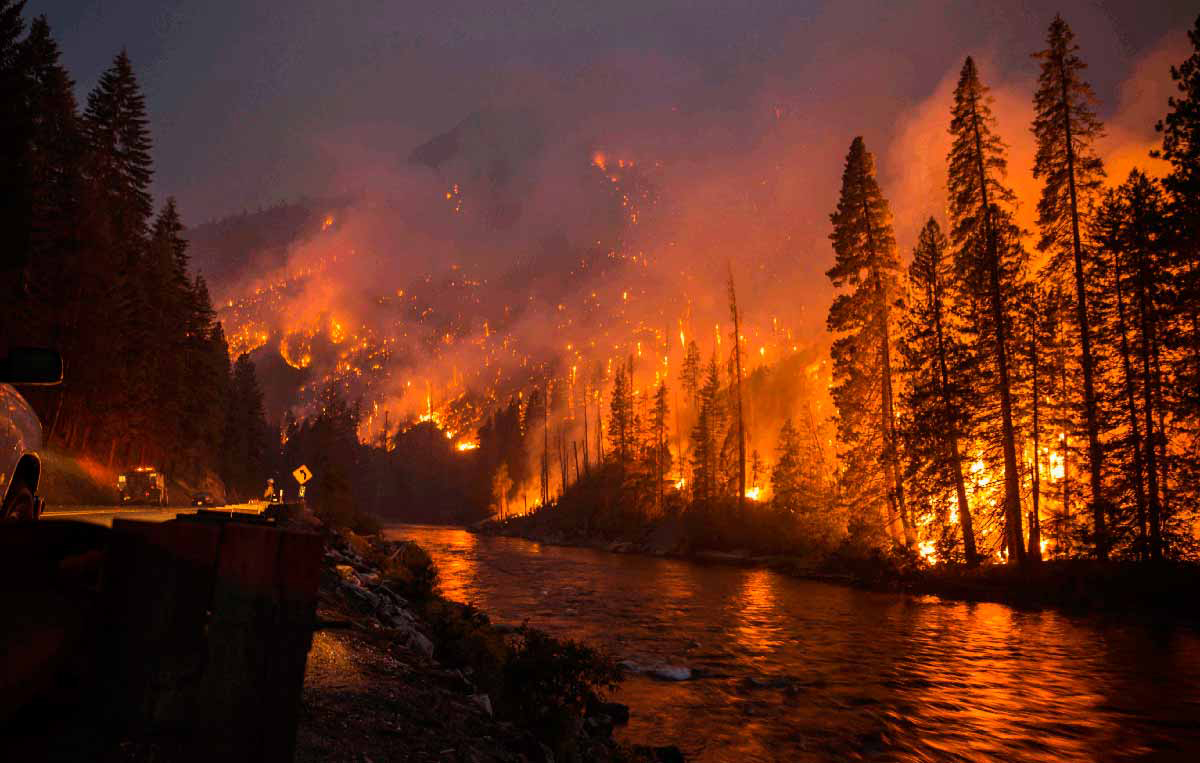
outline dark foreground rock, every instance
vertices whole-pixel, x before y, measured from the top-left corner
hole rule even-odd
[[[506,695],[502,679],[484,672],[490,653],[506,650],[515,632],[490,626],[483,615],[432,595],[432,566],[418,546],[343,533],[329,533],[318,610],[319,627],[308,660],[295,758],[300,761],[515,761],[654,761],[683,760],[676,748],[626,747],[612,740],[613,728],[628,721],[628,708],[595,695],[576,714],[551,712],[554,708],[516,708],[517,699]],[[537,678],[542,682],[575,680],[551,674]]]

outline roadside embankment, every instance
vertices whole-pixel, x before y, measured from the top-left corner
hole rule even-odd
[[[105,506],[116,505],[120,502],[117,490],[118,472],[92,458],[53,448],[40,451],[41,471],[38,494],[50,508],[73,506]],[[167,483],[169,501],[173,505],[188,505],[196,492],[204,492],[223,500],[226,496],[224,487],[219,478],[211,471],[199,470],[190,480],[176,474]]]

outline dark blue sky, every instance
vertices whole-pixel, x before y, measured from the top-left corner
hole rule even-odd
[[[412,146],[453,125],[480,106],[520,98],[536,101],[573,100],[576,119],[587,119],[587,108],[616,125],[669,108],[693,115],[697,130],[735,135],[744,114],[766,89],[819,124],[828,112],[829,129],[851,133],[856,112],[879,122],[926,97],[965,52],[983,52],[1002,70],[1025,71],[1053,13],[1060,9],[1078,33],[1101,99],[1110,100],[1138,57],[1191,24],[1197,9],[1193,2],[936,2],[836,2],[761,0],[605,0],[386,2],[382,0],[192,0],[29,0],[26,15],[46,14],[83,96],[118,49],[126,46],[145,89],[155,142],[156,194],[175,194],[190,222],[296,197],[354,190],[355,176],[402,162]],[[744,136],[729,138],[728,151],[736,151]]]

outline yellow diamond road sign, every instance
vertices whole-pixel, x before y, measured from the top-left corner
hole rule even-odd
[[[312,474],[306,465],[302,465],[291,473],[300,485],[303,485],[311,479]]]

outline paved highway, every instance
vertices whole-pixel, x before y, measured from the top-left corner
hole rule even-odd
[[[177,506],[161,507],[139,506],[124,507],[120,506],[73,506],[48,508],[41,516],[45,520],[67,519],[95,523],[111,527],[113,519],[117,517],[129,519],[161,522],[175,518],[178,514],[194,514],[197,508],[189,506]],[[248,503],[217,507],[218,509],[258,514],[267,505],[262,503]]]

